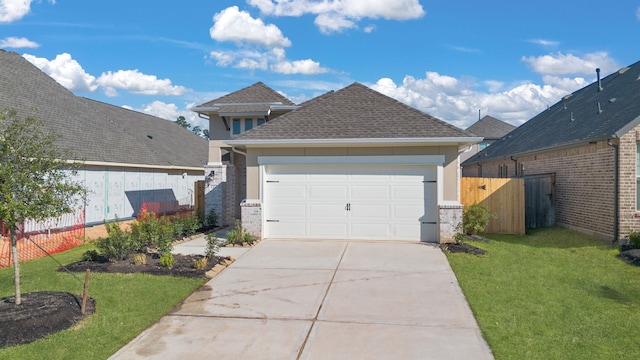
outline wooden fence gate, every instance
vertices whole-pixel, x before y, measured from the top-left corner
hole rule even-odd
[[[202,179],[194,183],[194,210],[196,215],[200,216],[201,219],[205,219],[205,183]]]
[[[524,180],[521,178],[493,178],[461,177],[461,202],[465,207],[476,203],[486,207],[495,217],[490,222],[485,233],[512,234],[525,234],[525,193]]]
[[[525,216],[527,228],[538,228],[551,226],[555,225],[555,174],[542,174],[538,175],[524,176],[525,190]]]

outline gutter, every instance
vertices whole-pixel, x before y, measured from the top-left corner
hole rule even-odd
[[[382,145],[416,146],[433,145],[471,145],[482,141],[483,137],[439,137],[437,138],[350,138],[328,139],[266,139],[244,140],[226,140],[225,143],[232,146],[242,146],[249,147],[253,146],[260,147],[310,147],[314,146],[317,147],[337,145],[363,146]]]
[[[619,195],[620,191],[619,180],[619,145],[611,142],[611,139],[607,139],[607,145],[611,146],[614,150],[614,237],[611,243],[615,243],[619,241]],[[613,138],[617,137],[614,133]]]
[[[175,170],[204,171],[204,167],[177,166],[173,165],[164,166],[160,165],[137,164],[127,163],[120,163],[97,161],[92,161],[70,160],[65,161],[70,164],[79,163],[83,165],[92,166],[122,167],[129,168],[141,168],[152,169]]]

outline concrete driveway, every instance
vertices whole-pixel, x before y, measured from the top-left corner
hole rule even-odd
[[[265,240],[242,255],[238,260],[193,294],[181,305],[112,356],[112,359],[417,359],[493,359],[492,355],[481,333],[444,254],[436,246],[417,243],[390,242]]]

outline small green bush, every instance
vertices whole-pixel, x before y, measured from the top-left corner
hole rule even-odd
[[[174,263],[174,259],[173,254],[169,252],[170,253],[165,253],[160,256],[159,261],[160,265],[164,267],[171,268],[173,267]]]
[[[104,223],[109,237],[98,239],[96,246],[105,257],[110,261],[115,261],[124,259],[127,256],[132,253],[133,249],[130,240],[130,233],[121,229],[117,221]]]
[[[468,235],[475,235],[484,232],[491,219],[495,217],[493,214],[491,214],[487,208],[481,205],[475,203],[471,205],[464,208],[463,213],[463,219],[462,224],[464,233]]]
[[[214,228],[218,226],[218,216],[215,210],[215,209],[212,208],[207,214],[206,217],[206,225],[209,227]]]
[[[240,245],[244,243],[245,241],[245,232],[240,221],[241,220],[236,220],[236,222],[234,228],[228,232],[227,237],[227,244],[236,244]]]
[[[211,233],[207,234],[206,239],[207,243],[205,251],[205,257],[208,258],[214,258],[219,250],[219,240],[215,233]]]
[[[194,268],[199,270],[205,268],[207,264],[207,257],[204,257],[194,260]]]
[[[86,250],[82,255],[82,260],[85,261],[96,261],[99,259],[99,255],[97,251],[95,250]]]
[[[134,255],[133,261],[135,265],[143,265],[147,263],[147,258],[146,254],[142,253],[137,253],[139,254]]]
[[[629,240],[630,244],[636,248],[640,248],[640,233],[639,231],[635,231],[631,230],[629,234]]]

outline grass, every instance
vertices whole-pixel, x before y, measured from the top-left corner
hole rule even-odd
[[[183,300],[198,287],[204,283],[206,279],[198,279],[148,275],[144,274],[110,274],[93,272],[90,276],[89,285],[89,295],[96,300],[96,312],[82,321],[74,327],[29,344],[4,349],[0,349],[0,359],[106,359]],[[50,257],[20,263],[22,293],[37,291],[64,291],[81,295],[84,286],[68,273],[56,271],[58,266]],[[13,268],[0,269],[0,297],[14,296]],[[94,246],[86,245],[53,256],[64,264],[80,260],[82,253]],[[84,281],[84,272],[77,276]]]
[[[616,258],[618,248],[572,230],[555,227],[532,231],[525,236],[490,235],[491,243],[473,243],[473,245],[488,250],[488,255],[447,254],[448,258],[483,333],[496,359],[640,359],[640,347],[636,338],[640,333],[640,267],[631,266]]]

